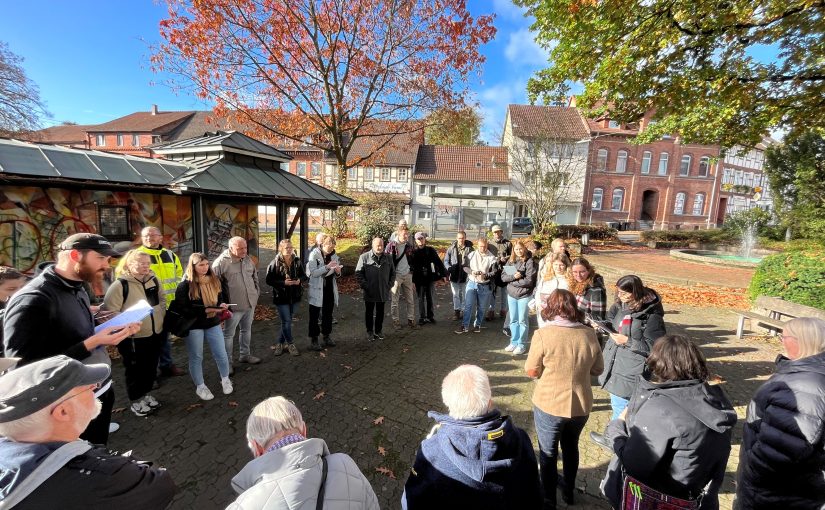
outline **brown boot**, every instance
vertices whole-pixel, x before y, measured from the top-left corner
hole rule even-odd
[[[461,319],[461,311],[459,310],[454,310],[454,315],[452,319],[453,321],[457,321]]]
[[[488,310],[486,314],[485,320],[489,322],[494,320],[495,318],[495,312],[492,310]]]

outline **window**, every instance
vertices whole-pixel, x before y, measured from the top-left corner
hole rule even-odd
[[[407,179],[407,169],[405,168],[399,168],[398,171],[398,181],[406,181]]]
[[[678,192],[675,197],[674,214],[680,215],[684,214],[684,208],[686,197],[686,193],[682,192]]]
[[[484,186],[482,186],[481,189],[481,195],[488,195],[488,187]]]
[[[152,143],[154,144],[158,144],[162,142],[161,136],[157,135],[153,135],[152,138]]]
[[[591,208],[595,210],[601,210],[603,201],[603,189],[599,187],[593,189],[592,203]]]
[[[357,180],[357,167],[351,167],[347,169],[347,176],[348,180]]]
[[[624,189],[618,188],[613,190],[611,209],[617,211],[621,211],[623,205]]]
[[[620,125],[618,121],[610,120],[608,122],[608,128],[611,128],[616,129],[620,128]]]
[[[105,146],[105,135],[101,134],[97,134],[99,135],[96,135],[96,145],[99,146]]]
[[[597,171],[606,171],[607,166],[608,150],[606,149],[599,149],[597,157]]]
[[[688,176],[690,172],[690,168],[692,159],[690,155],[683,155],[681,159],[680,166],[680,176]]]
[[[658,175],[667,175],[667,169],[669,156],[667,152],[662,152],[660,155],[658,171]]]
[[[649,151],[644,151],[641,166],[641,174],[650,174],[650,169],[652,157],[652,153]]]
[[[700,158],[699,165],[699,177],[707,177],[709,170],[709,157],[705,156]]]
[[[313,178],[319,178],[321,174],[321,166],[320,162],[312,162],[311,165],[311,171],[310,176]]]
[[[432,212],[430,211],[419,210],[417,214],[418,221],[419,220],[427,220],[431,219],[432,215]]]
[[[124,139],[123,134],[119,133],[116,136],[116,143],[118,147],[122,147],[124,144]]]
[[[753,182],[754,174],[751,172],[749,172],[745,174],[745,185],[751,187],[753,186]]]
[[[428,186],[426,185],[419,185],[419,187],[418,192],[419,196],[426,196],[427,194]]]
[[[499,187],[492,187],[491,190],[491,195],[494,196],[498,196],[499,194]]]
[[[703,214],[705,194],[703,193],[697,193],[694,200],[693,209],[692,214],[698,216]]]
[[[430,185],[429,193],[432,194],[436,192],[436,185]]]
[[[366,167],[365,170],[365,180],[371,181],[374,180],[374,168],[372,167]]]
[[[306,177],[306,163],[304,162],[297,162],[296,167],[297,175],[300,177]],[[351,173],[353,169],[351,168],[349,169],[348,170],[348,177],[354,177]]]
[[[457,185],[453,186],[453,194],[457,194],[458,195],[462,194],[462,186],[460,185]]]
[[[131,236],[129,226],[129,219],[128,208],[125,206],[98,206],[99,224],[99,229],[98,233],[111,241],[120,241],[131,240]]]
[[[492,223],[496,221],[497,219],[497,213],[487,213],[487,222]]]
[[[141,146],[140,145],[140,139],[139,135],[135,134],[132,134],[132,146],[137,147]]]
[[[628,152],[623,150],[619,150],[617,154],[616,171],[618,173],[625,173],[627,164]]]
[[[390,181],[391,175],[391,170],[388,168],[381,168],[380,171],[380,181]]]

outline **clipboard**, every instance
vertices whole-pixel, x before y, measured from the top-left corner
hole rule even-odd
[[[598,330],[608,335],[617,333],[612,329],[612,325],[607,321],[601,322],[594,319],[590,315],[586,315],[586,322],[591,325]]]
[[[517,271],[516,266],[512,265],[507,265],[503,266],[503,272],[509,275],[514,275]]]
[[[113,326],[123,326],[135,322],[140,322],[145,318],[152,313],[152,307],[147,301],[142,299],[130,307],[115,316],[111,319],[95,327],[95,333],[99,333],[103,329]]]

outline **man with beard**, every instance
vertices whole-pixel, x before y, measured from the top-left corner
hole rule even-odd
[[[120,508],[161,509],[169,505],[175,493],[175,485],[165,470],[137,460],[128,455],[117,455],[78,439],[80,434],[101,410],[101,402],[94,397],[94,391],[109,378],[110,368],[103,364],[85,365],[66,356],[54,356],[14,369],[0,376],[0,495],[0,507],[82,509]]]
[[[22,364],[57,355],[62,354],[86,363],[111,364],[106,348],[107,345],[116,345],[126,338],[138,332],[140,328],[139,322],[123,326],[107,327],[95,334],[95,319],[90,308],[89,297],[83,286],[84,282],[92,283],[101,280],[108,269],[111,257],[121,256],[104,237],[89,233],[79,233],[68,237],[60,246],[56,264],[50,266],[12,297],[7,307],[3,324],[3,334],[5,341],[5,356],[20,358]],[[107,379],[96,393],[102,404],[102,413],[88,425],[81,437],[95,444],[107,444],[114,394],[111,379]]]

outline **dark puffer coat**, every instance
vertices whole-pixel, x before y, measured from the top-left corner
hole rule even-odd
[[[517,260],[514,265],[517,272],[521,273],[522,277],[515,281],[514,275],[508,274],[502,270],[501,281],[507,284],[507,292],[509,296],[518,299],[529,297],[533,292],[536,286],[538,271],[536,261],[528,251],[526,260]]]
[[[825,352],[793,361],[781,356],[777,359],[776,373],[757,391],[747,410],[747,420],[744,427],[738,474],[737,493],[738,508],[743,510],[758,509],[825,509]]]
[[[628,342],[620,346],[611,337],[606,341],[603,352],[605,369],[599,379],[600,385],[611,394],[628,400],[635,390],[639,376],[643,375],[645,363],[655,340],[666,334],[663,317],[664,312],[659,295],[651,289],[646,289],[646,298],[639,311],[634,312],[618,301],[608,311],[606,320],[611,323],[614,331],[629,337]],[[625,316],[630,316],[630,324],[621,325]]]
[[[288,267],[282,254],[278,253],[268,266],[266,272],[266,283],[273,287],[273,303],[276,305],[285,305],[300,302],[302,295],[302,285],[293,285],[287,286],[285,283],[287,276],[292,280],[299,280],[303,282],[307,279],[303,269],[299,258],[294,256],[291,266]]]
[[[718,491],[723,480],[729,455],[732,429],[737,420],[733,406],[721,388],[697,380],[677,381],[656,384],[642,379],[629,403],[625,420],[613,420],[609,424],[605,435],[616,451],[605,478],[603,492],[615,508],[620,508],[622,488],[621,466],[631,476],[658,491],[683,499],[696,498],[710,482],[707,493],[703,498],[700,508],[704,510],[718,510]]]

